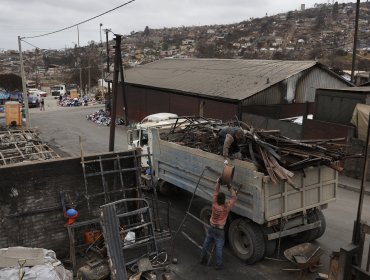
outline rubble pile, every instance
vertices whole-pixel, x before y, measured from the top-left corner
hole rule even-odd
[[[340,143],[345,139],[307,140],[294,140],[281,135],[279,130],[265,130],[252,128],[246,124],[239,122],[244,131],[244,139],[239,143],[240,151],[237,157],[241,160],[252,162],[257,166],[258,170],[270,176],[272,181],[276,183],[280,180],[284,180],[293,186],[291,179],[294,175],[293,171],[300,171],[311,166],[325,165],[342,172],[342,168],[337,163],[346,156],[344,151],[346,146]],[[222,148],[218,141],[218,133],[224,126],[207,124],[203,125],[195,124],[197,125],[190,125],[185,128],[181,127],[174,129],[169,133],[162,134],[160,138],[179,144],[217,154],[221,154]]]
[[[31,161],[46,160],[52,159],[59,158],[59,156],[39,138],[39,133],[35,130],[30,129],[24,130],[16,130],[0,129],[0,166],[3,165],[13,164]]]
[[[111,122],[111,118],[109,112],[106,111],[102,109],[99,110],[89,115],[86,115],[86,119],[94,122],[100,125],[104,125],[109,126]],[[124,125],[124,121],[123,118],[116,118],[116,125]]]

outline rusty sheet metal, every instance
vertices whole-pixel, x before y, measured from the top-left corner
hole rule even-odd
[[[215,118],[225,120],[233,118],[238,112],[238,105],[235,103],[229,103],[221,101],[203,98],[199,96],[189,95],[183,93],[167,92],[164,90],[148,88],[130,85],[126,85],[127,89],[128,111],[130,121],[141,121],[146,116],[151,114],[165,112],[174,113],[180,115],[199,115],[201,104],[203,104],[202,108],[204,117]],[[117,116],[123,116],[123,102],[120,93],[118,97],[117,112]]]
[[[355,127],[348,126],[332,123],[314,120],[307,119],[304,123],[303,132],[303,139],[326,139],[339,138],[343,137],[348,139],[354,136],[355,132]]]

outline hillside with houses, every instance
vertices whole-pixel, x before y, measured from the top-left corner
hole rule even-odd
[[[299,9],[275,15],[267,15],[262,18],[250,18],[238,23],[225,25],[193,26],[188,26],[154,29],[147,26],[141,31],[134,31],[123,37],[122,46],[123,63],[126,68],[155,61],[164,58],[224,58],[294,60],[317,60],[339,72],[351,68],[351,56],[353,41],[355,10],[355,3],[316,4],[314,8],[306,9],[303,3]],[[25,67],[27,78],[35,80],[40,88],[60,82],[79,84],[81,75],[83,88],[90,87],[97,85],[99,79],[105,76],[107,71],[107,58],[105,42],[101,45],[91,40],[88,45],[83,47],[66,48],[58,50],[40,49],[29,50],[25,52]],[[368,41],[369,35],[370,3],[361,3],[359,27],[358,59],[357,70],[368,70],[370,66],[367,54],[370,49]],[[18,51],[8,50],[0,53],[0,64],[1,74],[18,74],[20,70]],[[114,52],[114,41],[110,40],[109,45],[111,63]]]

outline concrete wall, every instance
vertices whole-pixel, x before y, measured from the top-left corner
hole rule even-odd
[[[68,252],[69,246],[67,231],[64,226],[67,221],[63,216],[59,191],[64,191],[67,195],[67,203],[74,201],[80,196],[79,203],[76,208],[80,212],[77,221],[82,221],[97,217],[100,204],[104,204],[104,200],[100,198],[92,202],[91,213],[87,212],[87,204],[84,198],[85,188],[80,158],[71,158],[0,168],[0,176],[1,180],[0,189],[0,247],[19,246],[41,247],[51,249],[57,252]],[[124,180],[127,186],[137,185],[135,171],[125,172]],[[101,179],[96,180],[89,180],[89,189],[93,192],[97,192],[101,187]],[[134,167],[133,158],[121,160],[122,168]],[[112,168],[107,161],[103,167],[108,170]],[[133,152],[126,152],[119,155],[131,155]],[[85,160],[97,158],[95,156],[88,156]],[[112,188],[113,183],[108,180],[107,185]]]

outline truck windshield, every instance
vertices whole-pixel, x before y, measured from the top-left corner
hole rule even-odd
[[[148,145],[148,132],[143,130],[141,131],[140,146]]]
[[[59,87],[52,87],[51,90],[61,90],[61,88]]]

